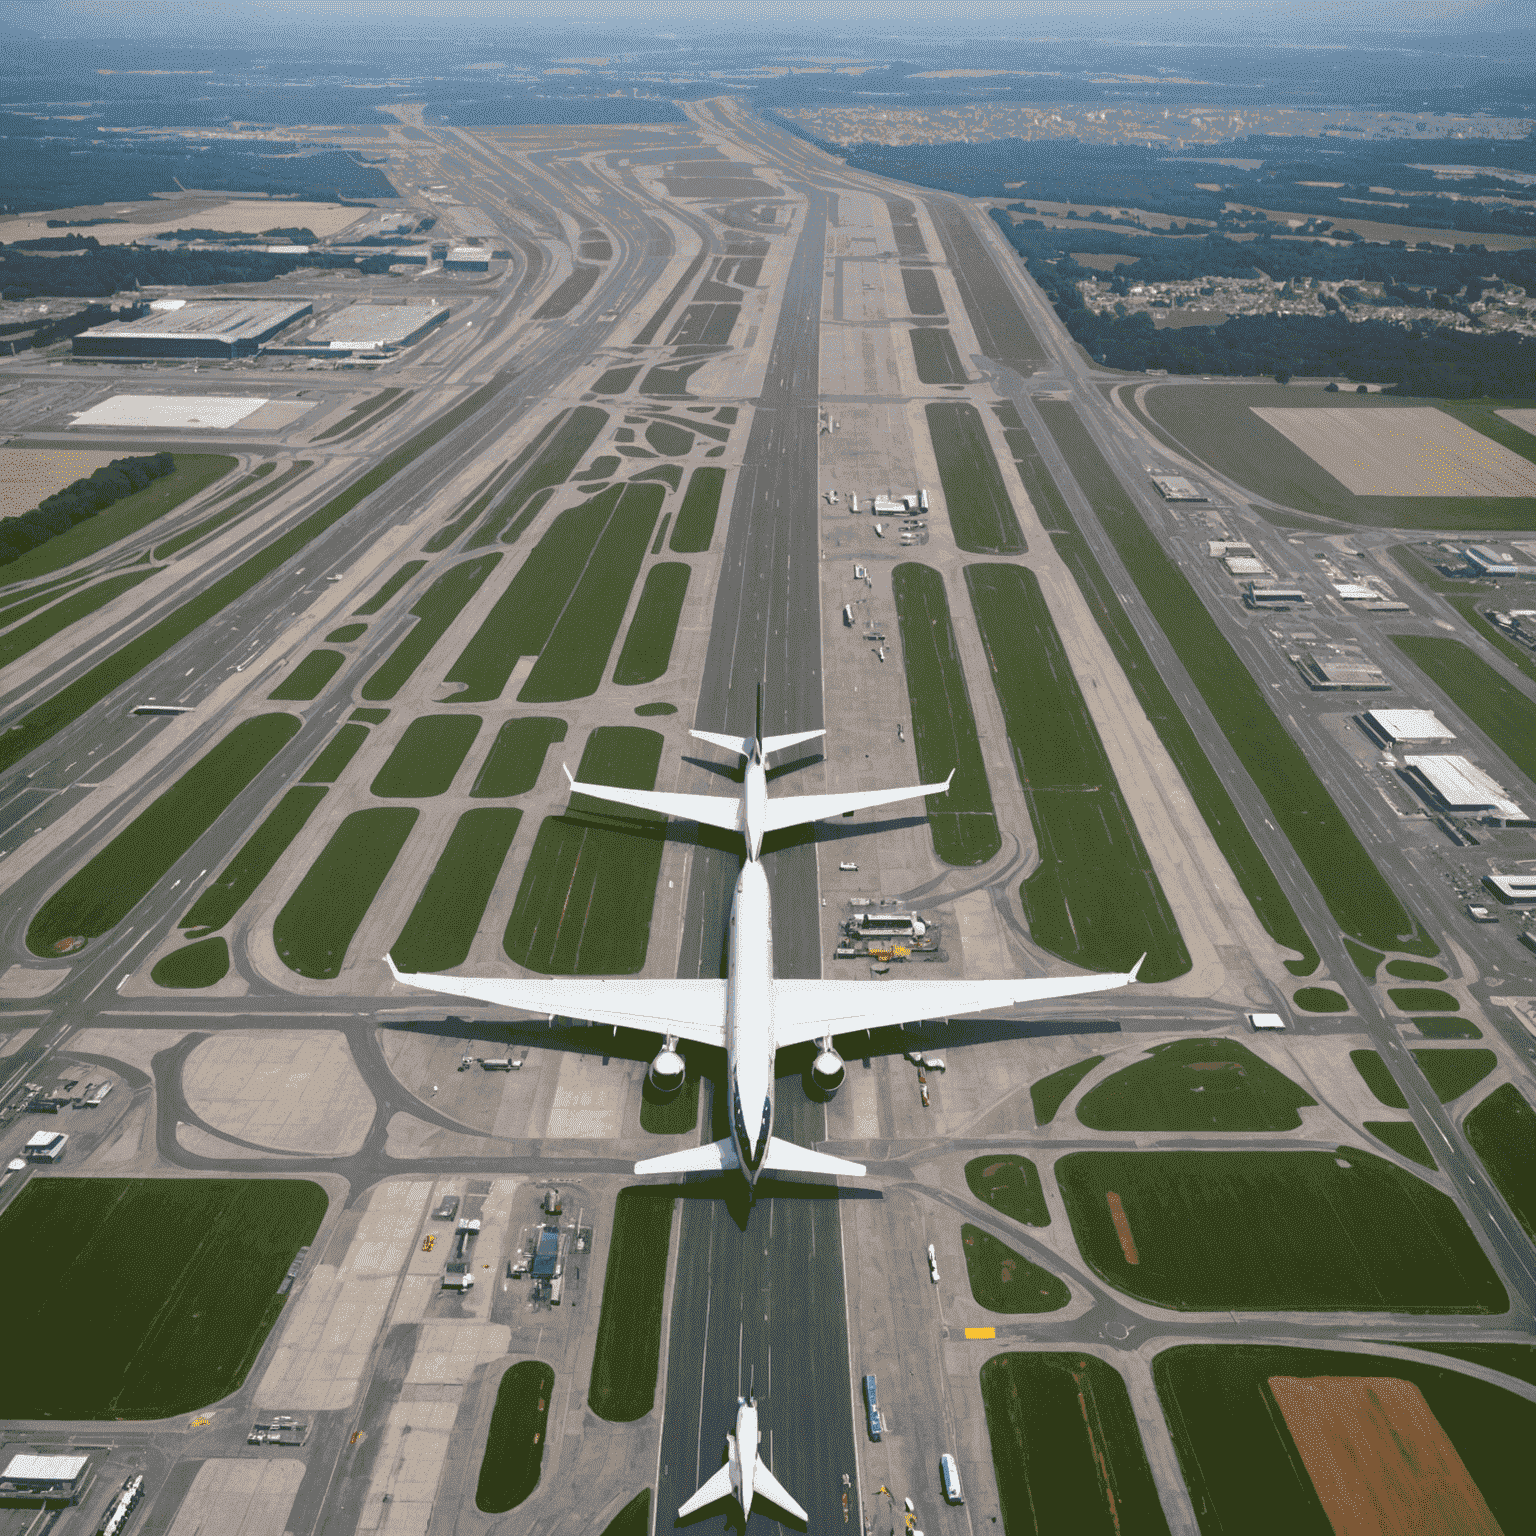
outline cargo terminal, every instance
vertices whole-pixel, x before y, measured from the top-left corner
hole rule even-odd
[[[261,347],[293,322],[313,312],[308,300],[277,301],[245,299],[192,301],[166,298],[152,303],[148,314],[135,319],[111,321],[85,330],[72,339],[72,356],[85,358],[226,359],[255,356]]]

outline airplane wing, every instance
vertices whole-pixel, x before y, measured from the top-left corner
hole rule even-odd
[[[680,819],[690,820],[732,831],[743,831],[743,804],[739,798],[622,789],[614,786],[587,784],[573,780],[567,767],[566,771],[572,792]]]
[[[657,1032],[713,1046],[724,1046],[725,981],[717,979],[597,979],[580,977],[553,979],[466,977],[426,973],[401,974],[390,956],[385,957],[396,982],[423,990],[486,1002],[502,1007]]]
[[[759,1454],[756,1458],[752,1473],[753,1492],[764,1497],[781,1509],[808,1525],[808,1516],[805,1510],[793,1499],[768,1469]]]
[[[767,802],[767,817],[765,830],[772,831],[798,826],[813,821],[829,819],[849,812],[947,792],[952,774],[942,783],[873,791],[791,796],[771,798]]]
[[[1115,989],[1135,981],[1141,962],[1128,973],[1060,978],[967,981],[911,980],[868,981],[774,980],[774,1038],[778,1048],[827,1036],[930,1019],[942,1019],[1019,1004]]]
[[[731,1481],[731,1464],[727,1462],[689,1499],[679,1508],[677,1518],[681,1519],[723,1498],[733,1496],[735,1491]]]

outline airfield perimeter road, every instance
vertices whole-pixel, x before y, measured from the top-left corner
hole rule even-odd
[[[957,1174],[966,1157],[998,1148],[979,1114],[929,1135],[946,1097],[972,1090],[964,1072],[935,1085],[934,1120],[846,1148],[870,1164],[870,1178],[835,1191],[783,1186],[747,1213],[737,1184],[708,1181],[681,1191],[664,1393],[634,1426],[606,1425],[582,1407],[597,1307],[532,1318],[513,1351],[563,1359],[566,1413],[551,1417],[547,1474],[529,1509],[497,1523],[473,1513],[473,1482],[489,1401],[456,1422],[454,1461],[427,1507],[430,1532],[600,1529],[597,1509],[654,1486],[655,1530],[716,1467],[738,1392],[754,1386],[762,1406],[765,1456],[819,1531],[863,1527],[880,1478],[916,1497],[933,1536],[962,1536],[987,1523],[991,1481],[975,1369],[997,1347],[1084,1348],[1109,1358],[1125,1373],[1173,1529],[1195,1530],[1148,1363],[1157,1349],[1179,1340],[1389,1347],[1414,1339],[1524,1334],[1536,1298],[1536,1258],[1339,944],[1325,909],[1242,774],[1226,774],[1237,802],[1356,1011],[1347,1022],[1302,1020],[1290,1040],[1349,1032],[1386,1055],[1416,1121],[1511,1286],[1508,1318],[1169,1315],[1122,1298],[1045,1239],[966,1199]],[[197,704],[199,726],[145,779],[140,798],[169,781],[233,717],[216,692],[253,648],[279,639],[328,587],[602,349],[611,325],[602,316],[660,303],[670,266],[696,273],[715,234],[695,210],[669,199],[664,214],[609,132],[607,174],[558,153],[557,134],[513,157],[462,129],[419,130],[409,163],[463,200],[489,208],[519,255],[511,282],[464,286],[472,321],[391,370],[418,391],[409,408],[324,462],[341,470],[323,489],[301,480],[282,514],[287,525],[428,424],[444,406],[497,379],[500,389],[466,422],[219,618],[60,734],[0,786],[0,825],[7,795],[62,791],[0,833],[0,854],[19,853],[38,827],[90,792],[74,770],[177,727],[125,717],[128,699]],[[823,724],[817,397],[824,261],[840,191],[921,203],[970,296],[1009,294],[1038,342],[1038,357],[1007,322],[976,331],[998,356],[969,360],[984,388],[1015,399],[1114,585],[1133,590],[1053,441],[1036,415],[1033,393],[1068,394],[1155,527],[1158,509],[1141,489],[1151,448],[1102,396],[1102,380],[1070,342],[996,230],[970,204],[857,174],[734,103],[695,103],[696,129],[780,178],[795,220],[774,237],[794,244],[756,395],[716,589],[696,725],[747,734],[757,682],[766,681],[769,730],[808,729]],[[123,1098],[143,1112],[153,1091],[153,1172],[307,1175],[342,1189],[324,1241],[351,1230],[381,1184],[400,1179],[629,1182],[636,1137],[547,1135],[543,1122],[494,1138],[444,1110],[387,1055],[380,1026],[443,1016],[349,988],[288,995],[264,980],[240,997],[116,995],[120,979],[153,952],[185,905],[185,886],[243,842],[255,811],[271,801],[282,773],[262,774],[214,829],[51,995],[8,1001],[1,1023],[39,1031],[0,1065],[0,1085],[34,1072],[86,1027],[215,1035],[256,1028],[340,1036],[374,1107],[357,1149],[341,1156],[280,1155],[200,1116],[181,1079],[198,1039],[184,1038],[141,1070],[119,1062]],[[369,1457],[383,1443],[380,1403],[396,1390],[409,1353],[406,1330],[381,1330],[366,1402],[318,1413],[287,1530],[350,1532],[370,1491]],[[971,1305],[959,1272],[958,1217],[1068,1275],[1081,1304],[1057,1315],[997,1321],[997,1345],[959,1343],[954,1318]],[[117,1445],[163,1447],[143,1530],[162,1536],[190,1477],[191,1458],[248,1453],[242,1442],[262,1364],[215,1423],[111,1426]],[[1232,1031],[1240,1015],[1230,1006],[1155,989],[1119,994],[1108,1012],[1091,998],[1064,1004],[1049,1027],[1133,1048],[1135,1032]],[[700,840],[681,897],[679,975],[716,975],[739,854]],[[819,975],[821,946],[815,847],[771,849],[777,963],[781,975]],[[567,272],[571,219],[610,233],[615,257],[569,320],[529,324],[527,310]],[[465,1034],[539,1049],[518,1084],[548,1083],[588,1046],[585,1032],[505,1027],[486,1009],[458,1009]],[[41,896],[109,830],[99,813],[13,886],[4,935],[12,959]],[[1208,751],[1230,769],[1231,752],[1144,607],[1128,608]],[[781,1062],[776,1133],[803,1144],[826,1143],[828,1114]],[[871,1448],[855,1421],[856,1375],[879,1369],[887,1412],[898,1427]],[[973,1497],[964,1510],[938,1507],[934,1448],[965,1449]],[[351,701],[327,697],[307,708],[299,741],[305,753],[320,745]],[[389,1149],[397,1115],[453,1140],[439,1153]],[[363,676],[400,637],[399,619],[381,622],[360,650]],[[1102,1138],[1058,1124],[1041,1155],[1105,1144]],[[930,1235],[945,1254],[946,1287],[930,1286],[919,1258]],[[28,1432],[47,1445],[101,1434],[100,1426],[50,1426]],[[640,1066],[616,1047],[608,1078],[635,1088]],[[719,773],[689,762],[679,788],[719,789]],[[790,768],[789,783],[824,787],[814,753]],[[185,1146],[180,1128],[237,1150],[204,1157]],[[673,251],[684,226],[704,238],[697,263]],[[241,557],[219,552],[195,572],[201,586]],[[144,376],[106,367],[91,376],[127,388]],[[613,1446],[612,1463],[590,1487],[576,1484]],[[1158,1137],[1160,1148],[1212,1146],[1200,1137]],[[20,700],[0,700],[0,727],[15,722]],[[131,638],[165,610],[163,602],[117,638]],[[714,1532],[730,1525],[718,1512],[688,1528]],[[85,658],[67,659],[55,680],[67,681]],[[41,370],[9,369],[8,376],[43,382]],[[754,1512],[754,1532],[767,1532],[770,1516]]]

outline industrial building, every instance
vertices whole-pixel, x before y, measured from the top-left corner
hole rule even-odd
[[[1536,875],[1503,875],[1492,873],[1483,877],[1483,883],[1506,905],[1536,906]]]
[[[1390,691],[1391,684],[1381,671],[1363,658],[1345,659],[1324,658],[1315,654],[1290,656],[1308,686],[1315,691]]]
[[[1164,499],[1171,502],[1188,502],[1203,503],[1208,500],[1191,481],[1184,477],[1167,475],[1152,475],[1152,482]]]
[[[450,310],[439,304],[404,304],[396,305],[357,303],[322,318],[310,333],[301,339],[291,350],[327,352],[389,351],[410,345],[449,318]]]
[[[83,1455],[53,1456],[22,1453],[13,1456],[0,1474],[0,1502],[11,1504],[41,1504],[45,1506],[68,1506],[77,1503],[91,1481],[89,1471],[90,1457]]]
[[[1379,709],[1365,712],[1360,718],[1362,724],[1379,743],[1386,745],[1450,741],[1455,739],[1454,735],[1431,711],[1420,709]]]
[[[162,300],[151,305],[150,313],[137,319],[110,322],[84,331],[72,339],[72,352],[75,357],[171,359],[186,358],[225,359],[254,356],[261,346],[293,322],[313,312],[310,302],[237,299],[200,301]]]
[[[489,268],[491,254],[487,249],[471,246],[461,246],[448,249],[443,265],[447,271],[467,271],[486,272]]]
[[[1305,592],[1299,588],[1285,588],[1259,585],[1249,580],[1244,600],[1249,607],[1256,609],[1286,609],[1307,606],[1308,600]]]
[[[35,1163],[56,1163],[62,1159],[69,1137],[67,1133],[40,1131],[30,1137],[24,1147],[23,1154],[27,1161]]]
[[[1520,807],[1509,799],[1505,790],[1480,769],[1462,756],[1406,756],[1403,776],[1436,810],[1470,814],[1494,824],[1524,821],[1525,817]]]

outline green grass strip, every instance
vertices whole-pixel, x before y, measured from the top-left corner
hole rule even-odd
[[[398,857],[420,813],[415,807],[376,807],[353,812],[341,824],[273,922],[273,938],[279,956],[292,971],[312,979],[332,979],[340,973],[348,947]]]
[[[65,597],[24,623],[18,625],[0,637],[0,668],[8,665],[133,588],[157,572],[145,569],[128,572],[107,578]]]
[[[338,439],[338,442],[347,442],[372,429],[407,403],[412,397],[412,391],[400,392],[397,398],[384,405],[363,422]]]
[[[591,695],[601,684],[666,493],[658,484],[626,486],[572,593],[518,696],[520,702],[536,704],[566,701]],[[661,640],[656,636],[642,662],[653,660]]]
[[[142,530],[234,469],[239,460],[226,455],[176,453],[174,470],[47,542],[0,569],[0,586],[8,587],[60,569],[98,553]]]
[[[647,575],[636,610],[614,671],[614,682],[623,685],[645,684],[660,678],[667,670],[689,582],[690,568],[683,562],[653,564]]]
[[[1441,1103],[1449,1103],[1462,1096],[1494,1070],[1498,1063],[1495,1053],[1488,1049],[1435,1049],[1415,1048],[1412,1054]]]
[[[1069,402],[1040,401],[1037,406],[1146,603],[1194,682],[1344,933],[1376,948],[1434,955],[1439,949],[1399,901],[1314,770],[1195,591],[1141,517]]]
[[[228,924],[266,878],[301,831],[326,794],[324,787],[298,787],[290,789],[212,883],[205,888],[179,924],[193,936],[212,933]]]
[[[1317,1014],[1340,1013],[1349,1011],[1349,1001],[1341,994],[1328,987],[1309,987],[1299,989],[1293,996],[1294,1005],[1303,1011]]]
[[[1359,944],[1350,939],[1344,938],[1344,947],[1360,973],[1368,982],[1375,982],[1377,970],[1384,957],[1380,952]]]
[[[1438,1166],[1416,1126],[1411,1121],[1364,1121],[1363,1126],[1366,1132],[1400,1155],[1433,1171],[1438,1171]]]
[[[381,409],[392,400],[402,395],[403,391],[398,388],[390,388],[360,403],[344,418],[314,438],[316,442],[324,441],[348,431],[358,425],[374,412]]]
[[[1407,1099],[1377,1051],[1369,1049],[1358,1049],[1350,1051],[1350,1059],[1376,1099],[1387,1107],[1404,1110],[1408,1108]]]
[[[961,1232],[969,1282],[974,1299],[983,1307],[993,1312],[1006,1314],[1039,1313],[1054,1311],[1067,1305],[1071,1298],[1069,1287],[1056,1275],[1025,1258],[980,1227],[965,1222]]]
[[[948,794],[929,797],[926,806],[935,852],[946,863],[962,867],[984,863],[1000,852],[1001,839],[942,576],[928,566],[908,562],[894,568],[892,583],[902,641],[904,668],[912,714],[914,748],[923,782],[936,782],[955,770]]]
[[[256,506],[277,494],[289,484],[311,468],[311,461],[298,461],[275,480],[263,485],[253,493],[240,499],[214,515],[201,521],[154,548],[152,557],[158,561],[165,560],[207,535],[235,520]]]
[[[0,626],[12,623],[43,606],[54,601],[64,593],[93,578],[89,573],[55,581],[33,589],[23,597],[0,608]]]
[[[14,764],[139,672],[294,556],[423,453],[480,410],[506,385],[500,376],[465,399],[295,527],[32,711],[0,739],[0,772]]]
[[[1039,848],[1040,866],[1022,883],[1021,896],[1034,941],[1053,953],[1092,970],[1127,970],[1143,952],[1148,956],[1142,975],[1151,982],[1183,975],[1192,965],[1175,919],[1121,791],[1033,571],[1018,566],[969,565],[965,576],[1005,722],[1014,764],[1029,807]]]
[[[566,721],[547,717],[522,717],[507,721],[502,725],[470,792],[472,797],[497,798],[519,795],[531,791],[537,783],[549,745],[566,740]]]
[[[1474,1040],[1483,1038],[1482,1031],[1467,1019],[1454,1016],[1422,1016],[1411,1018],[1412,1022],[1422,1037],[1439,1040]]]
[[[524,1360],[507,1370],[499,1383],[476,1487],[476,1506],[481,1512],[500,1514],[517,1507],[533,1492],[540,1478],[548,1416],[552,1402],[555,1374],[553,1368],[539,1361]]]
[[[299,729],[300,721],[287,713],[253,717],[236,726],[43,903],[28,928],[27,943],[34,954],[48,955],[59,940],[71,936],[98,937],[116,926],[195,843]]]
[[[347,643],[353,642],[366,632],[368,627],[366,623],[353,623],[344,625],[326,635],[326,642],[330,644]]]
[[[1048,1226],[1051,1219],[1038,1169],[1031,1159],[1018,1155],[985,1155],[971,1160],[964,1166],[967,1186],[976,1198],[1014,1220],[1028,1225]]]
[[[649,1536],[651,1490],[647,1487],[625,1505],[604,1529],[600,1536]]]
[[[653,1408],[658,1378],[665,1280],[676,1206],[675,1192],[667,1188],[622,1189],[617,1197],[588,1400],[593,1413],[608,1422],[627,1423],[643,1417]]]
[[[391,575],[381,588],[359,608],[353,611],[354,616],[374,615],[399,592],[412,577],[425,567],[426,560],[413,560],[407,562]]]
[[[1391,635],[1392,642],[1460,707],[1518,768],[1527,775],[1536,776],[1536,703],[1507,681],[1462,642],[1441,636]]]
[[[227,942],[221,935],[188,945],[166,956],[153,967],[150,977],[154,984],[165,988],[198,989],[214,985],[228,973],[230,958]]]
[[[1459,1012],[1459,1002],[1453,995],[1438,988],[1418,986],[1414,987],[1388,987],[1388,995],[1395,1006],[1406,1012]]]
[[[563,815],[544,819],[522,879],[503,941],[509,957],[526,968],[551,975],[590,974],[634,974],[644,965],[666,833],[666,819],[648,813],[623,810],[576,794]],[[652,790],[664,742],[660,733],[637,727],[599,727],[591,733],[576,776],[584,782]]]
[[[368,737],[368,729],[362,724],[347,723],[337,733],[326,745],[302,777],[301,782],[311,784],[327,784],[335,782]]]
[[[475,595],[502,557],[497,553],[458,563],[438,577],[409,611],[418,621],[379,667],[362,685],[360,697],[374,701],[393,699]]]
[[[703,467],[693,471],[672,534],[670,547],[674,553],[702,553],[707,551],[711,544],[726,472],[722,467]]]
[[[1464,1122],[1467,1139],[1479,1157],[1499,1191],[1530,1237],[1536,1238],[1536,1160],[1530,1153],[1536,1142],[1536,1112],[1513,1084],[1505,1084],[1492,1092],[1468,1114]]]
[[[967,376],[949,330],[937,326],[912,329],[909,333],[919,382],[928,385],[938,385],[965,382]]]
[[[699,1118],[699,1078],[690,1071],[680,1089],[668,1096],[658,1095],[647,1080],[643,1086],[640,1114],[641,1129],[650,1134],[677,1135],[691,1133],[697,1129]]]
[[[482,807],[465,812],[458,820],[437,863],[391,952],[398,967],[405,972],[432,972],[448,970],[466,961],[523,814],[518,808]]]
[[[371,785],[371,793],[380,797],[433,797],[447,792],[483,724],[479,716],[467,714],[445,714],[419,717],[411,721]]]
[[[926,406],[928,427],[954,536],[960,549],[972,554],[1021,555],[1028,549],[979,411],[969,403],[944,401]]]
[[[1393,959],[1387,963],[1386,968],[1389,975],[1402,981],[1429,983],[1447,980],[1447,972],[1439,966],[1420,961]]]
[[[1031,1086],[1030,1095],[1038,1126],[1045,1126],[1052,1121],[1062,1105],[1081,1081],[1106,1058],[1096,1055],[1065,1067],[1037,1081]]]
[[[507,494],[484,518],[465,543],[466,550],[487,546],[503,539],[513,521],[535,493],[543,490],[552,491],[567,480],[609,420],[609,412],[590,406],[577,406],[566,415],[546,441],[543,433],[523,453],[538,447],[538,452]]]
[[[315,650],[306,655],[283,682],[269,694],[268,699],[286,701],[306,701],[314,699],[336,674],[346,659],[342,652],[330,650]]]
[[[1009,401],[995,408],[1026,490],[1059,555],[1067,565],[1155,730],[1179,771],[1206,824],[1264,928],[1279,945],[1299,952],[1299,959],[1284,962],[1293,974],[1304,976],[1316,970],[1321,958],[1174,696],[1150,656],[1107,577],[1086,541],[1015,407]]]

